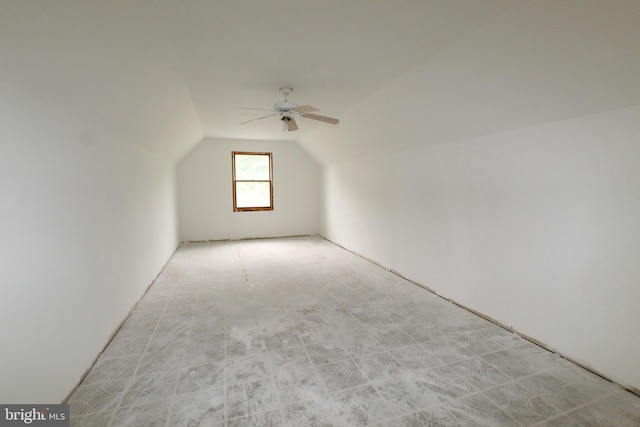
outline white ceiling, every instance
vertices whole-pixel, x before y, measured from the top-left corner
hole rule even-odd
[[[322,132],[331,125],[299,119],[300,132],[283,133],[276,117],[239,126],[240,122],[262,115],[259,111],[242,110],[238,107],[269,108],[282,98],[277,88],[290,85],[295,89],[289,100],[321,108],[320,114],[342,118],[393,82],[416,73],[430,76],[430,85],[415,89],[419,107],[434,114],[433,126],[451,125],[454,111],[466,105],[495,107],[499,104],[519,114],[503,114],[501,127],[520,126],[539,120],[552,120],[583,111],[593,111],[640,102],[639,84],[627,84],[638,72],[640,2],[611,0],[321,0],[71,0],[41,1],[0,0],[0,88],[20,86],[27,97],[56,104],[101,125],[125,140],[179,158],[203,137],[300,140],[309,132]],[[614,69],[626,85],[598,87],[599,78],[615,79]],[[420,122],[429,118],[412,111],[406,116]],[[388,96],[396,104],[388,108],[403,109],[402,100]],[[447,97],[455,83],[458,97]],[[480,113],[478,125],[481,129],[487,118]],[[524,94],[535,101],[521,105]]]
[[[426,145],[450,142],[640,105],[640,1],[563,0],[519,2],[469,36],[447,47],[383,87],[345,113],[339,130],[320,129],[302,138],[301,143],[320,163],[334,163],[368,155],[377,156]]]
[[[238,110],[238,107],[271,108],[274,102],[282,100],[278,87],[291,86],[295,89],[289,99],[302,104],[310,104],[321,109],[321,114],[336,116],[389,81],[489,22],[509,5],[510,1],[338,0],[307,1],[271,0],[267,1],[204,1],[172,2],[167,10],[171,36],[205,134],[209,136],[267,139],[296,139],[307,130],[324,125],[303,119],[299,120],[300,132],[283,135],[277,117],[240,127],[238,123],[265,114],[261,112]]]

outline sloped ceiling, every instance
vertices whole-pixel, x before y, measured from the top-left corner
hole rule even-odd
[[[366,99],[343,113],[340,129],[320,129],[302,138],[301,144],[322,163],[332,163],[369,155],[382,155],[429,144],[438,144],[640,105],[640,1],[561,0],[521,2],[469,36],[430,57],[418,66],[381,87]]]
[[[146,0],[124,1],[26,1],[0,0],[0,88],[23,88],[23,96],[32,98],[34,102],[47,102],[67,111],[82,120],[89,122],[101,132],[175,158],[181,155],[202,137],[202,130],[189,95],[189,89],[180,68],[180,64],[166,35],[163,9],[158,7],[158,2]]]
[[[42,98],[90,118],[125,140],[167,154],[177,160],[203,137],[301,140],[320,160],[327,161],[331,150],[312,146],[312,135],[331,135],[330,125],[299,119],[300,132],[283,133],[276,117],[242,125],[238,123],[261,115],[260,111],[242,110],[238,107],[268,108],[281,99],[278,87],[293,86],[292,101],[317,106],[324,114],[345,120],[368,120],[357,111],[367,111],[368,98],[386,96],[390,102],[370,118],[377,122],[389,112],[407,111],[395,128],[418,125],[431,130],[432,140],[446,140],[640,103],[640,89],[637,81],[640,53],[638,23],[640,1],[562,0],[457,0],[437,1],[415,0],[227,0],[74,0],[38,1],[0,0],[0,87],[21,86],[30,96]],[[409,100],[406,94],[394,96],[392,83],[402,80],[421,82]]]
[[[324,125],[308,120],[299,119],[300,132],[283,133],[277,117],[267,119],[242,126],[238,123],[266,114],[259,111],[240,111],[239,107],[272,108],[274,102],[282,100],[278,87],[291,86],[295,89],[289,99],[301,104],[310,104],[321,109],[321,114],[338,117],[347,109],[383,85],[486,24],[511,6],[511,0],[449,1],[399,0],[247,1],[191,1],[170,3],[167,12],[171,33],[205,135],[216,137],[269,139],[298,139],[307,132]]]

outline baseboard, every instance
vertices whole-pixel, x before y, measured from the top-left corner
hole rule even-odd
[[[324,236],[318,235],[323,239],[375,265],[388,271],[405,280],[450,302],[455,305],[472,313],[512,333],[540,347],[545,350],[555,354],[579,367],[588,371],[612,383],[633,394],[640,396],[640,389],[618,383],[602,373],[588,365],[574,359],[562,353],[554,348],[507,325],[487,315],[458,302],[439,293],[432,288],[409,278],[397,271],[345,247],[332,241]]]
[[[299,235],[289,235],[277,236],[255,237],[231,238],[212,239],[196,240],[182,240],[179,244],[198,243],[210,243],[219,242],[242,241],[260,240],[277,239],[294,238],[307,237],[318,236],[318,234],[301,234]]]
[[[148,292],[165,268],[180,246],[178,244],[174,250],[155,277],[147,287],[143,293],[130,309],[124,319],[120,322],[109,336],[106,342],[101,349],[88,368],[84,371],[79,380],[76,384],[62,401],[61,404],[66,404],[70,398],[86,378],[106,349],[113,340],[142,299]]]

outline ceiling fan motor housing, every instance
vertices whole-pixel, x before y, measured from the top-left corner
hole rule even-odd
[[[283,101],[279,102],[274,103],[274,110],[280,111],[280,112],[284,111],[288,111],[298,106],[298,104],[293,102],[287,101]]]

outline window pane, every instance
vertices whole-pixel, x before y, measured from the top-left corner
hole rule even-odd
[[[237,180],[270,180],[269,171],[269,155],[245,155],[235,154],[235,171]]]
[[[237,208],[260,207],[271,207],[270,194],[270,182],[236,182],[236,204]]]

